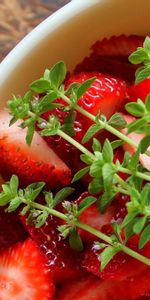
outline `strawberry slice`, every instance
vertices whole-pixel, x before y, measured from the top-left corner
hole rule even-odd
[[[66,88],[74,82],[83,83],[84,81],[96,76],[96,79],[91,86],[81,98],[78,102],[79,106],[83,107],[87,111],[94,115],[96,115],[100,112],[106,115],[107,119],[113,114],[121,109],[124,105],[127,92],[127,86],[125,81],[116,78],[111,76],[107,76],[103,74],[96,72],[82,72],[80,73],[73,74],[67,77],[65,84]],[[67,142],[61,138],[57,136],[53,137],[44,137],[50,147],[55,150],[58,155],[67,163],[68,163],[71,168],[76,170],[79,163],[79,156],[80,152]],[[73,138],[81,143],[81,141],[88,128],[92,125],[92,121],[86,117],[81,114],[77,112],[76,120],[74,123],[75,135]],[[52,112],[58,115],[60,122],[62,123],[67,114],[66,112],[62,112],[60,108],[58,108]],[[103,132],[99,140],[104,140],[104,137],[108,134]],[[43,114],[43,118],[48,119],[50,113]],[[59,99],[64,105],[68,105],[61,99]],[[72,161],[72,156],[74,158]]]
[[[80,278],[85,272],[83,268],[81,267],[82,253],[81,254],[75,251],[70,248],[68,240],[61,237],[57,229],[58,225],[62,225],[62,223],[52,216],[50,216],[45,224],[41,228],[37,228],[28,224],[25,219],[21,217],[22,221],[29,233],[31,237],[36,243],[47,258],[47,263],[46,263],[50,276],[52,275],[53,278],[56,283],[62,282],[68,279]]]
[[[65,284],[56,294],[56,295],[53,300],[107,300],[128,300],[133,298],[129,298],[129,291],[126,287],[126,283],[124,282],[118,282],[114,280],[114,281],[109,280],[103,281],[99,279],[94,276],[88,276],[77,281],[73,281]]]
[[[132,52],[136,50],[137,47],[142,46],[144,38],[140,36],[131,35],[129,36],[121,35],[119,36],[114,36],[110,38],[105,38],[101,41],[97,41],[91,48],[92,52],[89,57],[86,57],[76,68],[76,72],[87,71],[96,71],[108,74],[111,74],[111,76],[116,76],[133,83],[135,76],[136,66],[129,63],[128,57]]]
[[[145,168],[150,171],[150,157],[145,154],[140,154],[140,161],[144,168]],[[144,138],[144,134],[139,134],[134,132],[129,134],[128,133],[128,137],[131,139],[138,145],[143,138]],[[122,145],[124,150],[129,152],[132,156],[135,152],[135,148],[130,145],[126,143]],[[124,118],[128,124],[136,120],[137,119],[129,115],[123,115]],[[127,134],[127,129],[122,129],[121,131],[125,134]],[[148,150],[150,150],[150,147],[148,147]]]
[[[134,85],[131,86],[128,91],[129,97],[131,101],[136,101],[138,98],[144,101],[145,101],[146,97],[150,94],[150,78],[148,78],[144,80],[138,84]]]
[[[121,252],[114,256],[114,257],[110,262],[105,268],[103,271],[100,271],[100,257],[97,255],[101,252],[95,244],[91,243],[87,248],[87,249],[84,254],[84,258],[82,264],[83,267],[89,272],[103,279],[124,280],[128,278],[132,278],[132,277],[137,275],[141,272],[145,270],[147,270],[148,266],[125,254],[125,253]],[[131,237],[127,244],[130,248],[138,252],[139,252],[138,247],[138,236]],[[145,256],[150,257],[150,244],[149,242],[139,253]]]
[[[127,57],[139,47],[143,45],[144,37],[135,35],[126,36],[122,34],[123,35],[117,36],[112,36],[109,38],[105,38],[101,41],[97,41],[92,47],[95,53],[100,54],[98,55],[123,57],[125,56]]]
[[[46,267],[44,267],[44,260],[43,256],[39,251],[36,245],[32,240],[28,239],[23,243],[19,243],[5,251],[0,255],[0,299],[3,300],[13,299],[14,300],[42,300],[49,300],[53,299],[54,290],[54,286],[52,281],[46,273]]]
[[[125,204],[127,200],[126,197],[122,197],[118,195],[110,206],[109,206],[104,214],[101,213],[97,205],[97,203],[92,204],[90,207],[83,211],[81,215],[80,216],[80,221],[83,223],[87,224],[92,227],[105,233],[108,234],[112,233],[113,229],[111,224],[115,221],[119,223],[120,223],[123,218],[125,217],[126,211]],[[79,229],[79,232],[83,239],[84,240],[88,242],[95,240],[95,236],[94,236],[86,231]],[[81,195],[77,201],[79,203],[86,197],[89,195],[87,192],[82,194]]]
[[[18,121],[13,125],[9,128],[10,117],[7,111],[0,110],[0,153],[1,159],[0,164],[3,176],[7,177],[11,175],[11,174],[15,174],[19,176],[21,183],[26,184],[32,182],[43,181],[47,183],[51,188],[57,188],[66,185],[70,183],[70,170],[62,160],[57,156],[53,150],[49,148],[44,140],[35,131],[34,137],[32,143],[30,147],[25,143],[26,130],[19,127],[20,122]]]
[[[27,233],[24,228],[16,214],[14,213],[9,214],[5,212],[3,208],[1,206],[0,211],[0,251],[4,249],[9,247],[15,243],[19,241],[25,240],[27,236]]]

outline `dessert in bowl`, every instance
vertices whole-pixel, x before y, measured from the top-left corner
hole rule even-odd
[[[41,24],[18,45],[0,65],[1,81],[0,141],[1,167],[2,178],[8,182],[3,184],[0,196],[1,214],[1,227],[7,224],[5,230],[1,232],[1,251],[0,262],[2,269],[0,276],[2,300],[13,299],[59,299],[63,300],[104,299],[139,299],[143,297],[150,297],[149,280],[150,273],[149,246],[149,159],[148,155],[149,121],[149,67],[149,38],[143,39],[149,32],[148,12],[149,4],[145,1],[141,10],[141,1],[132,1],[129,6],[126,0],[121,1],[73,1]],[[140,50],[129,58],[135,65],[128,63],[128,56],[140,46]],[[136,79],[136,86],[134,82],[134,75],[137,68]],[[143,68],[139,70],[139,63],[144,64]],[[135,15],[135,7],[139,14]],[[6,205],[9,212],[5,212]],[[6,274],[6,269],[11,272]],[[13,275],[14,269],[17,276]]]

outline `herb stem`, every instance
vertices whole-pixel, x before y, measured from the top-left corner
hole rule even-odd
[[[144,180],[149,181],[150,181],[150,175],[137,171],[134,173],[135,176]],[[118,170],[120,172],[122,172],[129,175],[133,175],[133,172],[128,169],[121,167],[119,167]]]
[[[74,225],[81,229],[85,230],[90,233],[94,235],[107,243],[111,245],[113,245],[113,241],[112,241],[111,237],[108,236],[94,228],[86,224],[79,221],[76,221]],[[147,258],[143,256],[135,251],[120,243],[118,243],[118,245],[121,249],[124,252],[130,256],[147,265],[150,266],[150,259]],[[35,208],[42,210],[42,211],[46,209],[48,212],[48,213],[65,221],[68,222],[68,219],[66,215],[56,210],[43,205],[35,202],[32,202],[32,206]],[[28,205],[28,202],[24,199],[22,199],[22,202],[27,205]]]

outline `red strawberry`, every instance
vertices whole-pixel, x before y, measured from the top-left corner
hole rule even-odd
[[[150,169],[150,157],[145,154],[140,154],[140,161],[144,168],[148,169],[149,171]],[[139,134],[134,132],[129,134],[128,133],[128,137],[131,139],[138,145],[143,138],[144,138],[144,134]],[[129,152],[132,156],[135,152],[135,148],[132,146],[126,143],[123,146],[123,148],[124,150]],[[137,119],[129,115],[123,115],[124,118],[128,124],[136,120]],[[127,133],[127,129],[122,129],[121,131],[125,134]],[[150,147],[147,149],[150,150]]]
[[[3,208],[0,208],[0,251],[6,248],[19,241],[23,240],[27,237],[27,233],[16,215],[16,214],[11,213],[11,214],[5,212]]]
[[[77,281],[73,281],[65,284],[56,294],[56,295],[53,300],[107,300],[128,300],[132,298],[129,298],[129,291],[127,287],[126,289],[126,285],[125,282],[118,282],[114,280],[114,281],[109,280],[103,281],[93,276],[88,276]]]
[[[125,215],[126,211],[125,205],[126,199],[126,197],[120,197],[120,195],[118,195],[113,202],[108,208],[104,214],[100,213],[100,211],[98,208],[97,203],[92,204],[92,205],[83,212],[80,216],[80,221],[98,230],[102,231],[107,234],[111,233],[113,229],[112,228],[111,224],[116,220],[119,224]],[[95,236],[83,230],[79,229],[79,232],[83,239],[83,240],[87,241],[91,241],[95,240]],[[79,202],[89,195],[87,194],[89,193],[83,193],[76,202]]]
[[[2,111],[1,109],[0,114],[0,155],[1,159],[0,164],[4,176],[13,174],[13,173],[19,176],[20,179],[23,184],[31,182],[42,181],[46,182],[51,188],[57,188],[61,186],[66,185],[70,183],[70,170],[62,160],[55,154],[53,150],[48,147],[44,140],[40,137],[38,133],[35,133],[32,143],[30,147],[25,143],[26,130],[19,127],[20,122],[18,121],[10,127],[9,126],[10,117],[7,111]]]
[[[121,252],[114,256],[114,257],[101,273],[100,268],[100,257],[97,255],[101,252],[95,244],[91,244],[87,249],[84,254],[84,258],[82,264],[83,267],[89,272],[100,277],[100,278],[105,279],[123,280],[137,275],[144,270],[148,269],[147,265],[144,264],[129,256],[122,252]],[[134,250],[138,252],[138,236],[133,236],[128,242],[128,246]],[[149,242],[140,252],[140,254],[142,254],[145,256],[150,257],[150,244]]]
[[[92,47],[95,53],[100,54],[98,55],[123,57],[125,56],[127,57],[139,47],[143,45],[144,37],[135,35],[125,36],[126,35],[122,35],[118,36],[112,36],[109,38],[105,38],[101,41],[97,41]]]
[[[77,252],[73,251],[70,247],[68,241],[61,237],[57,229],[58,226],[62,224],[61,221],[55,220],[57,219],[52,216],[51,215],[45,225],[38,229],[34,226],[28,225],[24,219],[22,220],[30,235],[32,239],[36,242],[40,249],[45,255],[47,258],[47,265],[49,273],[52,274],[53,278],[55,282],[61,282],[71,278],[79,278],[85,273],[81,266],[81,262],[82,252],[81,255]]]
[[[129,96],[131,101],[135,101],[139,98],[144,101],[145,101],[146,97],[150,94],[150,78],[148,78],[138,84],[134,85],[131,86],[128,91]]]
[[[106,115],[107,119],[113,114],[121,109],[124,105],[127,91],[127,87],[125,82],[121,79],[117,79],[111,76],[107,76],[97,72],[92,72],[90,73],[86,72],[82,72],[76,74],[70,75],[67,79],[65,83],[66,88],[74,82],[82,83],[92,77],[96,76],[97,78],[91,86],[83,96],[79,100],[78,104],[91,114],[96,115],[100,112]],[[57,137],[45,137],[45,139],[53,150],[54,148],[56,152],[66,163],[70,163],[70,166],[75,168],[75,170],[78,165],[79,157],[79,151],[72,146],[67,142],[61,138]],[[75,134],[74,139],[80,142],[88,128],[92,125],[92,121],[87,118],[79,113],[77,113],[76,120],[74,124],[75,130]],[[59,108],[52,112],[58,115],[61,122],[62,122],[67,113],[62,112]],[[47,113],[42,116],[47,119],[49,114]],[[60,101],[66,105],[64,101],[59,99],[58,101]],[[105,135],[103,131],[102,140],[103,140]],[[72,161],[72,157],[74,158]]]
[[[43,256],[39,251],[36,245],[32,240],[28,239],[23,243],[19,243],[5,251],[0,255],[0,300],[6,300],[10,299],[17,300],[49,300],[53,299],[54,290],[54,286],[52,282],[46,273],[46,269],[44,266],[44,260]]]
[[[128,81],[134,81],[135,75],[136,66],[129,63],[128,57],[132,52],[136,50],[137,47],[142,46],[144,39],[143,37],[133,35],[129,36],[122,35],[120,36],[114,36],[110,38],[105,38],[101,41],[97,41],[92,47],[92,52],[89,57],[86,57],[76,68],[76,72],[87,71],[96,71],[104,73],[111,74],[111,76],[116,76],[124,79]]]

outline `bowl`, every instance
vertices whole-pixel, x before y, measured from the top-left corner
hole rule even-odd
[[[77,63],[90,52],[90,47],[95,41],[112,35],[127,34],[134,34],[145,35],[150,33],[149,15],[150,5],[150,1],[146,0],[131,0],[74,0],[49,17],[24,38],[9,54],[3,61],[0,66],[0,106],[3,107],[8,99],[14,94],[23,94],[27,89],[29,83],[35,79],[40,77],[45,69],[50,67],[59,60],[64,60],[69,70],[72,70]]]

